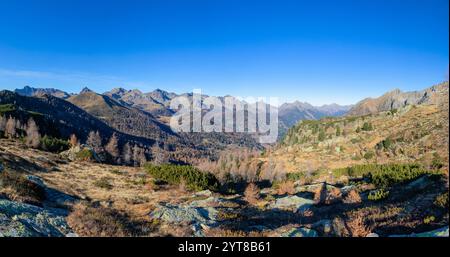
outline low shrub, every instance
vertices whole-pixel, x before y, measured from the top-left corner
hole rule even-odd
[[[144,236],[155,230],[158,222],[154,222],[145,220],[136,220],[131,218],[125,214],[112,209],[99,206],[87,205],[77,204],[79,205],[74,206],[73,210],[66,219],[70,227],[80,236],[95,237],[125,237]]]
[[[343,200],[344,203],[349,204],[357,204],[362,202],[362,200],[357,190],[350,190]]]
[[[425,224],[429,224],[435,221],[436,220],[435,216],[428,216],[426,217],[425,217],[423,221],[424,223]]]
[[[445,192],[445,193],[438,195],[435,199],[434,204],[439,207],[444,209],[448,209],[449,207],[449,192]]]
[[[372,159],[375,155],[375,153],[373,151],[369,151],[365,153],[363,157],[364,157],[364,159],[368,160]]]
[[[359,215],[354,215],[346,221],[346,225],[352,237],[365,237],[371,232],[368,226],[366,225],[363,217]]]
[[[76,159],[83,161],[90,161],[94,160],[94,153],[90,150],[86,148],[76,153]]]
[[[104,189],[110,190],[114,187],[113,186],[110,182],[110,179],[106,177],[104,177],[94,182],[94,186]]]
[[[170,164],[154,165],[149,163],[144,166],[147,171],[151,176],[155,179],[161,180],[174,185],[179,185],[183,180],[186,184],[186,188],[190,190],[200,191],[208,189],[216,192],[219,188],[219,182],[213,174],[203,172],[196,168],[191,166],[185,165],[176,165]]]
[[[244,192],[244,200],[251,204],[255,204],[259,201],[260,197],[260,190],[256,184],[254,183],[250,183],[247,187]]]
[[[70,148],[70,145],[68,141],[60,139],[47,136],[45,136],[41,138],[39,148],[45,151],[58,153],[66,150]]]
[[[376,171],[369,173],[367,177],[371,180],[370,181],[378,187],[384,188],[389,187],[395,184],[403,183],[411,181],[423,175],[428,174],[435,174],[431,171],[427,170],[423,168],[419,165],[393,165],[387,166],[381,165]]]
[[[389,196],[389,191],[387,191],[383,189],[379,189],[377,190],[371,191],[368,196],[368,200],[375,201],[379,201],[385,199]]]
[[[288,194],[286,195],[291,195],[295,194],[295,190],[294,183],[293,181],[285,180],[287,181],[283,181],[277,184],[276,183],[277,193],[279,195],[283,195]]]
[[[381,165],[375,164],[366,164],[364,165],[357,165],[350,167],[337,169],[333,170],[333,174],[338,177],[343,175],[351,177],[363,177],[367,179],[378,187],[384,188],[400,183],[408,182],[426,174],[436,174],[436,172],[429,170],[424,169],[421,165],[417,164],[385,164]]]

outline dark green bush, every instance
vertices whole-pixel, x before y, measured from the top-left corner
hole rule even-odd
[[[387,187],[391,186],[395,184],[403,183],[411,181],[423,175],[428,174],[432,174],[434,173],[423,168],[419,165],[382,165],[375,171],[370,173],[368,176],[373,184],[374,184],[378,187]]]
[[[377,164],[367,164],[363,165],[356,165],[351,167],[336,169],[332,171],[335,176],[340,176],[345,175],[351,177],[358,177],[362,176],[368,179],[372,183],[379,187],[388,187],[395,184],[407,182],[415,179],[422,175],[429,174],[435,174],[435,172],[428,170],[424,169],[421,165],[417,164],[385,164],[381,165]]]
[[[41,138],[40,143],[40,149],[44,150],[45,151],[58,153],[66,150],[69,149],[70,145],[68,141],[60,139],[47,136],[45,136]]]
[[[380,150],[384,149],[386,150],[390,149],[393,144],[393,141],[389,138],[385,138],[387,139],[380,141],[381,142],[377,143],[376,148]]]
[[[164,164],[160,165],[146,164],[145,168],[153,178],[164,181],[170,184],[180,184],[181,182],[185,182],[188,189],[197,191],[209,189],[210,190],[217,191],[219,188],[219,182],[213,174],[203,172],[194,167],[186,165],[182,165]]]
[[[373,129],[373,127],[371,123],[369,122],[365,122],[362,127],[361,130],[366,131],[372,131]]]

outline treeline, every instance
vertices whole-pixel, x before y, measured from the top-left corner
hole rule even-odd
[[[24,141],[27,146],[34,148],[52,152],[60,152],[69,149],[69,143],[67,140],[63,140],[46,135],[42,136],[36,123],[33,118],[29,118],[26,123],[22,123],[20,119],[17,119],[11,116],[7,117],[3,115],[0,118],[0,137],[3,137],[11,139],[16,138]]]
[[[266,154],[269,149],[265,152],[243,148],[237,148],[235,149],[228,149],[220,153],[217,160],[204,159],[197,161],[195,166],[202,170],[213,173],[222,183],[247,181],[252,182],[263,180],[273,181],[283,179],[286,175],[284,164],[276,161],[273,157],[267,163],[258,159],[262,154]]]
[[[114,132],[109,139],[104,140],[98,131],[91,131],[85,141],[85,145],[91,148],[93,153],[89,153],[80,148],[79,158],[86,160],[94,159],[94,153],[98,160],[106,163],[127,165],[140,166],[150,160],[157,164],[165,163],[169,161],[170,157],[158,144],[154,144],[151,148],[147,148],[142,145],[126,142],[121,145],[117,136]],[[22,121],[11,116],[6,117],[3,114],[0,118],[0,138],[18,139],[22,141],[29,147],[55,153],[59,153],[76,147],[83,148],[76,135],[72,134],[69,139],[63,139],[41,134],[40,128],[31,116],[26,123],[20,122]]]

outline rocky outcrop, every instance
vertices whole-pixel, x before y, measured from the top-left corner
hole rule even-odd
[[[91,147],[87,145],[78,145],[76,146],[71,148],[67,150],[60,153],[60,156],[63,158],[70,159],[68,160],[73,161],[86,158],[92,158],[92,160],[99,162],[101,162],[101,159],[99,157]],[[81,156],[81,153],[85,153],[83,154]]]
[[[217,218],[218,210],[212,207],[198,207],[187,205],[160,204],[150,213],[150,217],[161,220],[168,223],[178,223],[199,224],[203,224],[212,225],[217,222]]]
[[[403,92],[398,89],[394,90],[383,95],[377,98],[368,98],[363,100],[358,103],[352,108],[348,111],[347,115],[357,116],[369,114],[372,114],[383,111],[387,111],[404,107],[408,105],[431,104],[439,104],[440,100],[443,96],[448,98],[448,82],[444,82],[421,91]]]
[[[296,227],[286,226],[277,229],[270,234],[271,237],[318,237],[318,233],[314,230],[309,228],[303,227]]]
[[[286,210],[290,210],[296,212],[301,212],[311,207],[314,203],[314,201],[309,199],[304,198],[297,196],[293,195],[295,196],[288,196],[276,199],[275,202],[270,205],[270,208],[277,209]]]
[[[73,236],[74,234],[67,224],[65,218],[67,214],[66,211],[58,209],[47,209],[23,203],[16,202],[4,199],[0,199],[0,236],[13,237],[54,237]]]

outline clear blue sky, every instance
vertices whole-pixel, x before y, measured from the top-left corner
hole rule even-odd
[[[287,101],[299,100],[317,104],[333,103],[350,104],[369,96],[377,96],[390,89],[417,90],[448,79],[449,47],[449,0],[383,0],[281,1],[187,0],[181,1],[89,0],[0,0],[0,89],[12,89],[26,85],[37,87],[54,87],[77,93],[84,85],[101,93],[116,86],[147,91],[159,88],[180,93],[199,88],[211,95],[264,96],[277,96]]]

